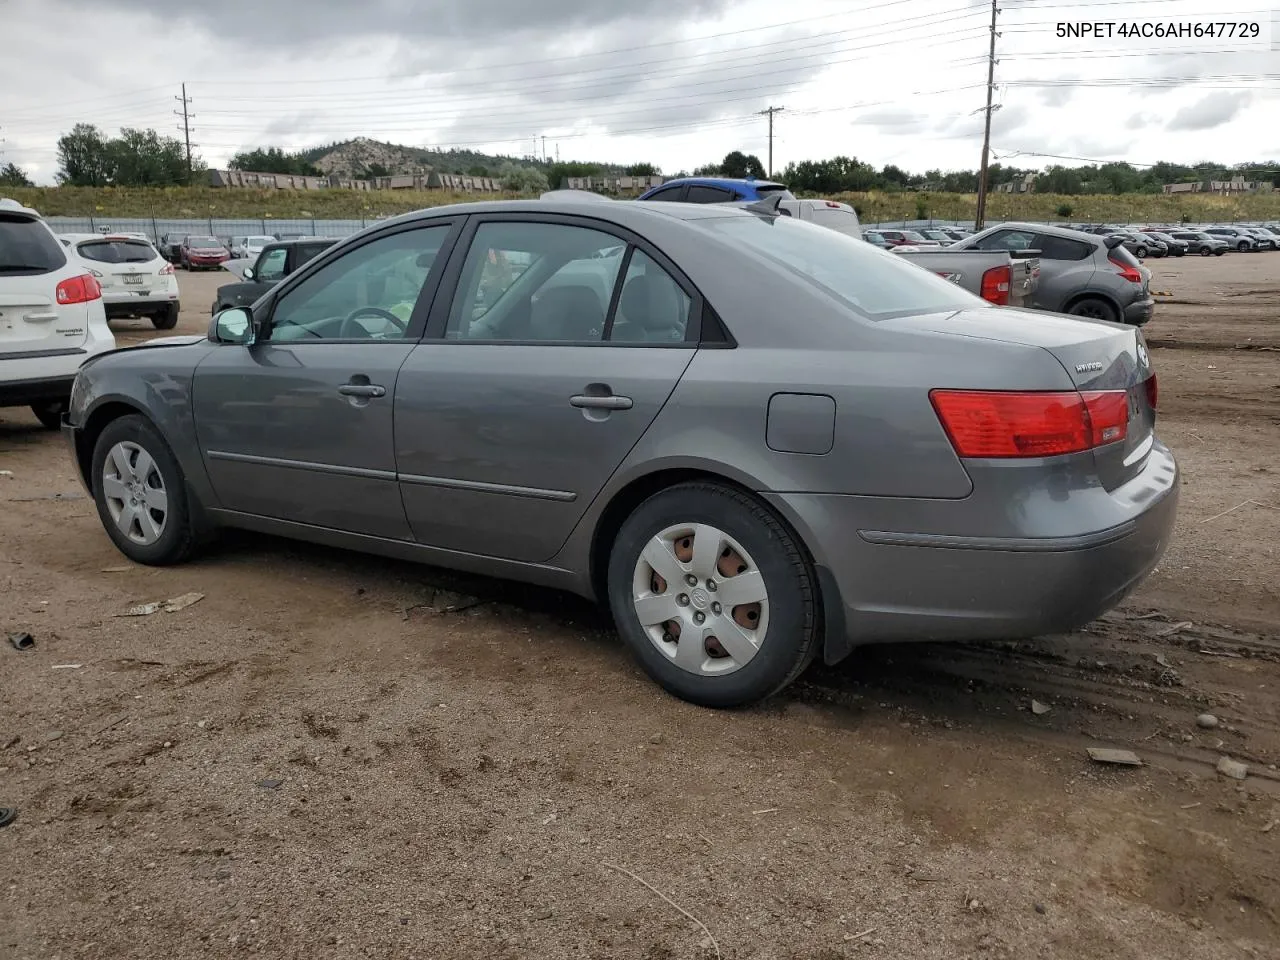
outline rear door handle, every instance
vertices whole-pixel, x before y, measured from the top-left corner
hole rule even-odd
[[[614,395],[599,396],[575,395],[570,398],[570,404],[575,407],[582,408],[613,410],[622,410],[631,409],[633,405],[632,398]]]
[[[352,384],[348,383],[338,387],[339,394],[346,396],[364,398],[380,398],[386,396],[386,390],[384,386],[369,384]]]

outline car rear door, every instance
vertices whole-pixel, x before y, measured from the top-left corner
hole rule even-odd
[[[58,305],[56,289],[60,280],[88,270],[67,270],[69,263],[66,251],[43,222],[22,213],[0,210],[0,362],[79,352],[88,337],[87,312],[84,304]],[[6,377],[0,365],[0,380]],[[20,377],[16,370],[11,376]]]
[[[700,304],[692,287],[656,249],[629,233],[596,221],[563,216],[495,215],[476,217],[456,252],[428,328],[428,337],[409,355],[396,385],[396,460],[404,503],[415,539],[430,546],[527,562],[547,561],[557,553],[586,509],[665,404],[695,352]]]

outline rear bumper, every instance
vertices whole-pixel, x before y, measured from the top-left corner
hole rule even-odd
[[[50,401],[68,400],[76,374],[0,382],[0,406],[22,406]]]
[[[1115,492],[1097,494],[1115,500],[1115,515],[1128,515],[1121,523],[1069,536],[1035,537],[984,537],[866,529],[868,511],[878,509],[864,498],[825,494],[780,494],[769,497],[809,542],[824,585],[828,651],[873,642],[1018,639],[1079,628],[1116,605],[1143,581],[1161,559],[1171,539],[1177,509],[1179,481],[1177,466],[1168,450],[1158,445],[1141,474]]]
[[[1140,326],[1150,321],[1154,313],[1155,298],[1149,298],[1126,305],[1124,311],[1124,320],[1127,324]]]
[[[145,297],[130,297],[116,293],[109,298],[105,296],[103,305],[107,317],[112,318],[163,312],[170,306],[179,307],[179,293],[159,293]]]

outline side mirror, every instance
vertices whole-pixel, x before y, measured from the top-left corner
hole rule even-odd
[[[250,311],[243,308],[231,308],[220,312],[214,316],[209,327],[208,338],[211,342],[228,344],[251,345],[254,341],[256,332]]]
[[[253,266],[246,266],[243,272],[243,277],[247,280],[251,280],[255,277],[255,272]]]

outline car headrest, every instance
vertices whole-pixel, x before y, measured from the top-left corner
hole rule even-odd
[[[682,315],[681,299],[672,281],[665,276],[658,277],[639,275],[626,282],[619,304],[619,308],[626,323],[637,325],[648,333],[668,333],[674,338],[682,338],[687,317]]]
[[[543,340],[590,341],[600,340],[605,320],[605,311],[596,292],[586,285],[565,285],[546,290],[535,297],[530,313],[530,329],[534,339]]]

